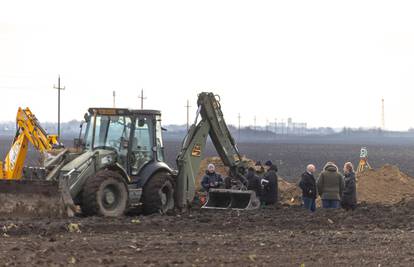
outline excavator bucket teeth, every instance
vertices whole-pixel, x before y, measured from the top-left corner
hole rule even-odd
[[[246,210],[251,210],[256,209],[260,207],[260,202],[256,196],[255,192],[253,191],[232,190],[228,189],[211,189],[208,194],[207,201],[202,208],[205,209],[223,209]]]
[[[0,180],[0,218],[5,219],[43,218],[55,218],[70,217],[74,215],[73,210],[73,203],[72,198],[68,199],[68,190],[64,187],[64,183],[58,182],[38,180]]]

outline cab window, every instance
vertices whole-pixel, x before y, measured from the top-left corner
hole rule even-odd
[[[143,117],[144,118],[137,118],[135,125],[135,131],[132,140],[131,152],[133,157],[133,160],[131,168],[132,175],[137,175],[139,171],[145,164],[153,159],[152,146],[152,134],[151,120],[147,118]]]

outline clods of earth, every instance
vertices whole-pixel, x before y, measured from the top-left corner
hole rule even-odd
[[[316,213],[309,213],[300,206],[300,192],[295,184],[280,179],[281,204],[254,211],[218,211],[194,209],[181,213],[168,215],[130,216],[114,219],[96,217],[65,219],[52,219],[16,220],[0,219],[0,266],[187,266],[414,266],[414,253],[412,246],[414,239],[414,180],[400,171],[397,167],[388,165],[376,170],[368,171],[358,177],[358,194],[360,202],[356,211],[330,210],[318,209]]]

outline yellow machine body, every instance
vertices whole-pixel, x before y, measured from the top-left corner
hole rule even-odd
[[[58,139],[56,135],[48,135],[45,130],[41,127],[39,122],[29,108],[23,109],[19,108],[16,116],[17,130],[10,149],[6,157],[4,162],[0,162],[0,179],[9,180],[18,180],[22,178],[24,164],[27,154],[29,142],[33,145],[34,148],[40,152],[47,152],[53,149],[54,147],[59,145]]]

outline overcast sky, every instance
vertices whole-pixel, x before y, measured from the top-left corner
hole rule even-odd
[[[88,106],[112,106],[112,90],[117,90],[117,107],[139,107],[138,92],[143,87],[147,98],[145,108],[162,109],[164,124],[186,123],[185,103],[188,98],[192,104],[191,116],[195,113],[197,92],[213,91],[221,96],[224,114],[228,123],[237,124],[237,113],[241,113],[243,125],[251,125],[256,115],[258,124],[292,117],[294,121],[307,122],[310,126],[355,127],[381,126],[381,97],[386,99],[386,128],[396,130],[414,127],[414,1],[257,1],[213,1],[118,1],[40,1],[1,0],[0,5],[0,121],[13,121],[18,106],[29,106],[41,121],[57,121],[57,92],[53,88],[59,73],[66,88],[62,93],[62,120],[81,119]]]

